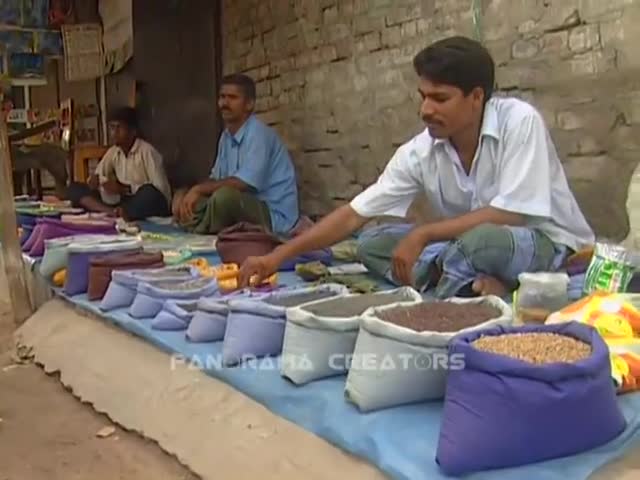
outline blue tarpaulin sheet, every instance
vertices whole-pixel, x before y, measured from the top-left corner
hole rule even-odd
[[[132,319],[123,308],[106,314],[98,309],[96,303],[88,301],[85,295],[69,298],[72,302],[97,314],[102,318],[146,340],[173,356],[173,361],[203,368],[207,374],[225,382],[262,404],[275,413],[314,433],[341,448],[369,461],[392,478],[406,480],[447,478],[440,472],[435,460],[442,407],[442,402],[429,402],[363,414],[345,400],[343,392],[345,383],[345,376],[321,380],[299,387],[282,378],[279,373],[278,359],[270,358],[251,361],[239,367],[222,368],[221,358],[222,342],[206,344],[193,344],[186,341],[184,332],[165,332],[151,329],[150,320]],[[534,479],[538,480],[585,479],[597,468],[620,455],[640,439],[640,392],[618,397],[628,425],[623,434],[605,446],[580,455],[516,468],[482,472],[466,477],[475,480],[511,480]],[[293,273],[280,273],[282,283],[293,284],[295,280]]]
[[[64,298],[94,313],[104,320],[116,325],[142,338],[171,355],[174,363],[184,363],[201,368],[205,373],[230,385],[262,404],[276,414],[323,438],[342,449],[369,461],[392,478],[403,480],[432,479],[445,479],[435,461],[443,402],[428,402],[362,414],[344,398],[345,375],[322,380],[298,387],[281,377],[279,371],[279,358],[268,358],[250,361],[238,367],[224,368],[221,361],[222,342],[206,344],[193,344],[186,341],[184,332],[157,331],[150,328],[151,320],[140,320],[130,317],[125,308],[106,313],[99,310],[97,302],[89,302],[85,295]],[[601,447],[582,454],[521,467],[481,472],[464,477],[472,480],[516,480],[529,479],[544,480],[585,479],[602,465],[620,456],[640,440],[640,392],[619,396],[618,400],[628,424],[624,432],[616,439]],[[281,272],[279,276],[281,284],[291,286],[301,282],[292,272]],[[145,225],[144,230],[168,233],[173,230],[169,226]],[[206,256],[210,263],[220,263],[217,255]]]

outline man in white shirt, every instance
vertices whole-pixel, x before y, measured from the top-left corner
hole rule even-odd
[[[359,255],[369,270],[402,285],[412,285],[422,290],[433,288],[437,298],[493,294],[503,295],[517,286],[518,274],[527,271],[545,271],[557,269],[569,253],[593,243],[594,236],[572,194],[552,140],[541,116],[534,107],[518,99],[492,97],[494,84],[494,63],[488,51],[479,43],[465,37],[450,37],[430,45],[414,57],[414,67],[419,79],[418,89],[422,98],[420,111],[427,128],[397,150],[377,182],[344,206],[331,213],[306,233],[281,246],[268,256],[249,258],[241,268],[240,283],[245,285],[251,275],[266,276],[276,270],[283,261],[306,251],[331,245],[349,236],[374,217],[388,215],[404,217],[416,193],[424,191],[440,220],[416,226],[381,226],[360,236]]]
[[[121,216],[128,221],[140,220],[153,216],[168,216],[171,202],[171,189],[164,168],[161,154],[149,143],[138,137],[138,124],[135,108],[125,107],[112,112],[109,124],[113,145],[105,154],[97,166],[94,174],[90,176],[87,183],[73,183],[68,186],[67,197],[75,206],[82,207],[89,211],[100,212]]]

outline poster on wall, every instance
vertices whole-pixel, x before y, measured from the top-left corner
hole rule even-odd
[[[49,0],[22,0],[22,17],[21,26],[28,28],[46,28],[48,24]]]
[[[21,24],[22,16],[22,0],[2,0],[0,3],[0,24],[10,25],[14,26],[18,26]]]
[[[0,3],[0,24],[14,26],[18,26],[26,28],[46,28],[49,23],[48,17],[49,11],[49,0],[2,0]]]
[[[34,41],[36,47],[36,51],[46,56],[61,57],[63,56],[63,46],[61,34],[57,31],[50,31],[43,30],[35,32]]]
[[[13,30],[0,30],[0,44],[4,52],[19,52],[26,53],[33,52],[33,45],[34,43],[33,32],[29,31]]]
[[[39,54],[18,52],[20,53],[11,53],[8,58],[8,73],[13,78],[45,78],[45,57]]]
[[[65,25],[61,26],[64,50],[65,78],[68,81],[74,81],[94,79],[101,77],[104,71],[103,67],[104,63],[103,59],[101,26],[98,24],[78,24],[74,25]]]
[[[99,13],[102,21],[103,29],[103,42],[105,65],[105,73],[114,73],[122,69],[128,61],[133,55],[133,31],[132,8],[132,0],[99,0]]]

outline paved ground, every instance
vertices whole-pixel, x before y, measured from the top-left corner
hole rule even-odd
[[[10,314],[7,301],[7,288],[0,263],[0,447],[1,457],[0,480],[83,480],[89,478],[93,480],[134,480],[143,479],[166,480],[193,480],[197,478],[174,459],[163,452],[157,445],[134,434],[118,429],[107,438],[96,438],[96,433],[104,427],[111,425],[108,418],[95,412],[91,407],[80,402],[61,386],[57,378],[48,376],[35,365],[17,366],[12,363],[8,349],[11,345],[11,333]]]

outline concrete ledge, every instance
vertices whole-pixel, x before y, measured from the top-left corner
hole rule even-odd
[[[157,442],[162,448],[204,479],[275,479],[292,478],[327,479],[343,478],[372,480],[386,478],[376,469],[367,463],[347,454],[316,436],[273,414],[259,404],[225,384],[202,373],[180,365],[173,370],[167,355],[133,336],[95,318],[59,298],[45,303],[17,332],[19,341],[33,348],[35,359],[48,373],[59,372],[61,381],[77,397],[111,418],[115,423]]]

